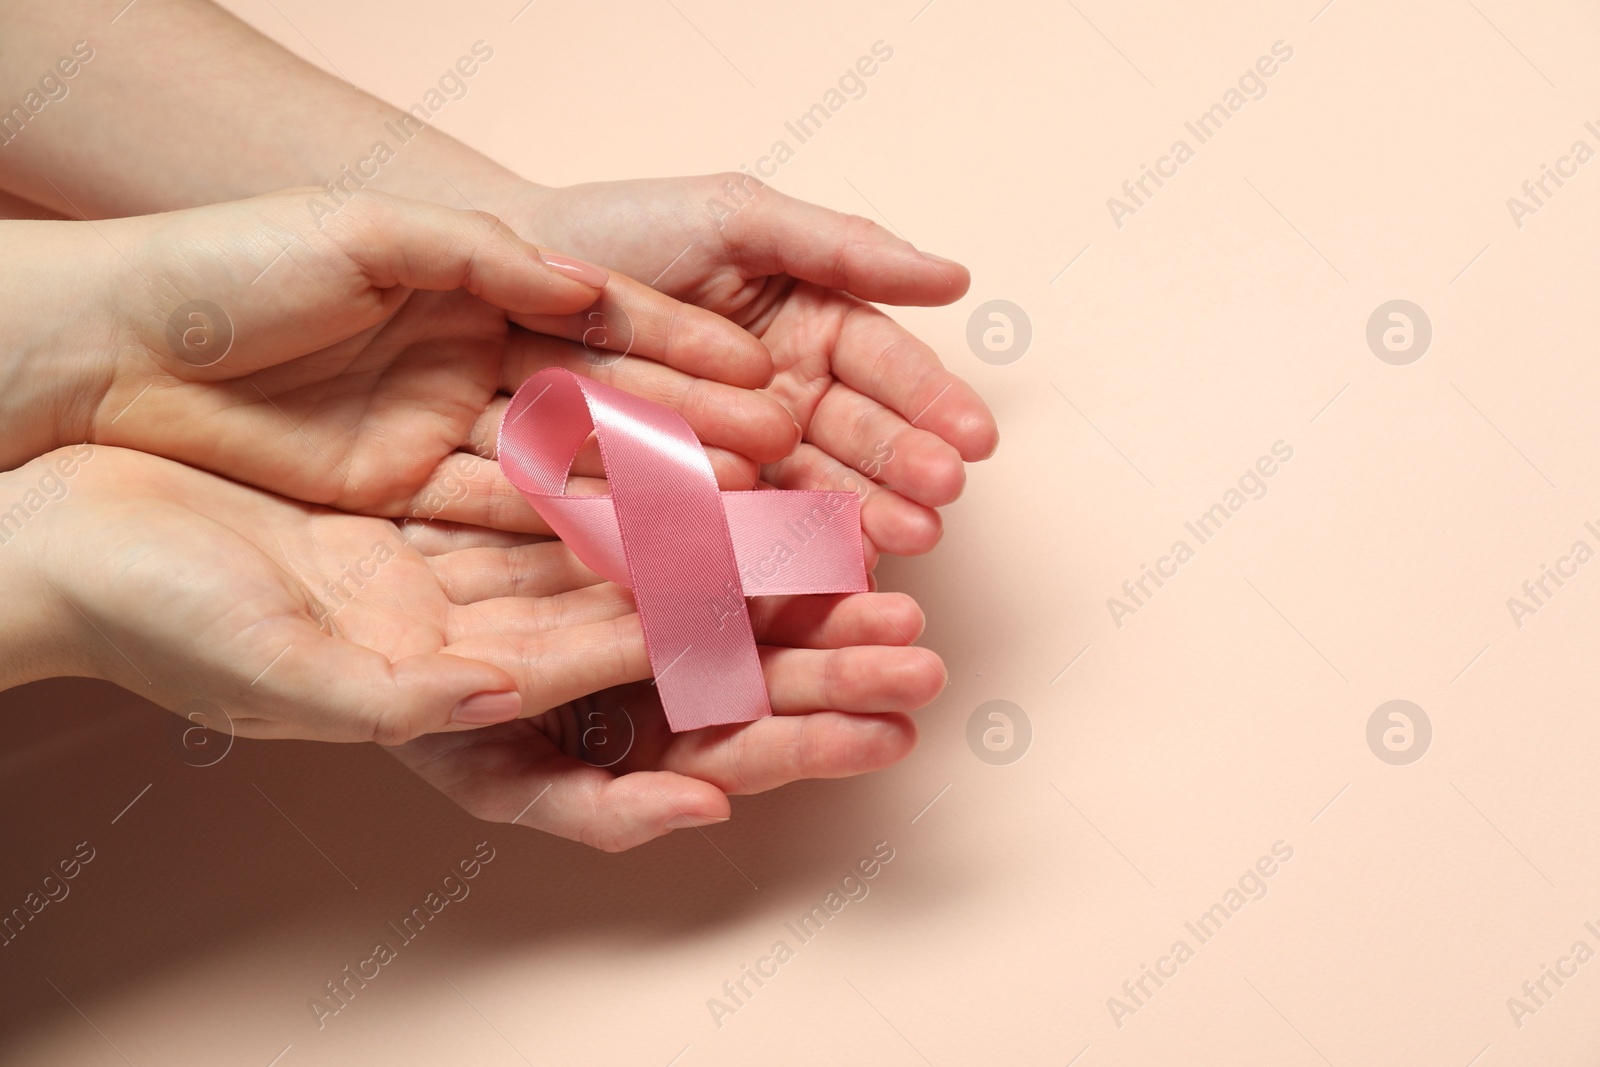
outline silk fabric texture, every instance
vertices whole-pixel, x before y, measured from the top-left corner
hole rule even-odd
[[[656,685],[670,728],[675,732],[755,720],[771,714],[745,596],[859,592],[867,589],[858,497],[852,492],[775,490],[721,491],[698,438],[675,410],[563,369],[550,367],[529,378],[513,396],[499,429],[498,457],[506,476],[581,561],[602,577],[632,588]],[[591,432],[596,436],[611,494],[607,496],[568,495],[565,489],[571,464]]]

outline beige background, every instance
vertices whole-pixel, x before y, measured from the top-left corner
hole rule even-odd
[[[773,5],[703,0],[449,4],[240,0],[230,6],[288,46],[404,107],[479,38],[496,54],[439,125],[545,182],[732,169],[755,160],[878,39],[895,56],[774,179],[786,191],[875,218],[974,268],[973,293],[957,306],[902,315],[991,401],[1003,428],[1001,452],[975,469],[935,554],[883,566],[884,584],[919,596],[952,677],[912,758],[887,773],[737,800],[733,822],[614,857],[464,816],[376,749],[243,742],[209,769],[178,759],[164,714],[115,689],[64,681],[4,695],[0,909],[13,907],[82,839],[98,850],[71,890],[0,954],[5,1063],[24,1064],[900,1064],[1581,1064],[1600,1054],[1600,962],[1590,962],[1519,1028],[1506,1002],[1600,922],[1596,755],[1600,562],[1586,566],[1518,629],[1505,603],[1600,518],[1593,242],[1600,220],[1600,161],[1587,165],[1519,229],[1505,202],[1600,120],[1592,6],[1461,0],[1116,5],[1107,0]],[[472,888],[319,1032],[306,1002],[486,838],[498,852]],[[1295,50],[1267,87],[1119,229],[1105,204],[1279,39]],[[1294,457],[1139,613],[1115,625],[1105,603],[1281,439]],[[896,859],[734,1015],[714,1024],[706,1002],[759,956],[882,840]],[[1020,705],[1034,729],[1026,757],[1005,767],[980,762],[965,741],[969,715],[994,698]],[[988,366],[966,346],[967,316],[996,297],[1025,308],[1035,337],[1018,362]],[[1396,297],[1426,309],[1434,342],[1411,366],[1382,363],[1364,340],[1369,314]],[[1367,747],[1368,716],[1396,697],[1421,705],[1435,733],[1421,761],[1393,767]],[[1205,946],[1184,930],[1279,840],[1294,858]],[[1196,954],[1119,1029],[1106,1002],[1182,937]]]

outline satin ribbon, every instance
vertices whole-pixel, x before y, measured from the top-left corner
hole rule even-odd
[[[559,368],[547,368],[527,380],[514,395],[500,426],[498,452],[501,469],[562,540],[596,574],[632,588],[653,672],[670,728],[675,732],[753,720],[772,714],[744,596],[855,592],[867,590],[857,495],[849,492],[757,490],[721,492],[701,444],[682,417],[672,409]],[[592,430],[597,438],[611,496],[573,496],[564,492],[571,464]]]

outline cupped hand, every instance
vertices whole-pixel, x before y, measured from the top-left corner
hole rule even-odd
[[[731,816],[730,795],[759,793],[803,778],[839,778],[881,769],[905,757],[916,743],[916,729],[907,713],[934,700],[945,682],[944,666],[935,654],[910,644],[921,632],[922,616],[914,601],[901,593],[754,599],[751,610],[774,715],[756,721],[671,734],[653,686],[640,682],[611,688],[536,717],[467,733],[428,735],[388,751],[479,819],[531,826],[611,852],[630,848],[677,829],[723,822]],[[619,595],[615,609],[624,610],[625,591],[608,586]]]
[[[941,530],[937,507],[955,500],[964,485],[964,463],[987,458],[998,445],[998,429],[988,408],[966,381],[944,369],[934,351],[869,303],[939,306],[961,298],[970,283],[967,270],[952,261],[924,253],[873,222],[787,197],[744,173],[712,176],[599,183],[552,189],[529,188],[503,210],[503,217],[521,232],[651,282],[664,293],[728,318],[761,339],[771,353],[776,375],[764,392],[782,402],[804,434],[797,450],[763,469],[763,478],[781,488],[852,489],[863,495],[863,529],[876,549],[901,556],[926,552],[937,542]]]
[[[47,484],[63,488],[5,546],[25,554],[44,618],[56,620],[55,646],[76,657],[54,671],[105,678],[173,710],[198,702],[226,714],[203,724],[247,736],[400,743],[428,732],[468,729],[541,712],[602,688],[649,677],[649,666],[637,624],[588,605],[584,585],[598,581],[557,542],[514,550],[426,554],[411,542],[432,524],[356,516],[276,496],[164,459],[113,447],[81,445],[54,452],[3,476],[8,485],[31,486],[72,458],[68,472]],[[541,562],[512,593],[457,579],[463,565],[519,576],[535,559]],[[514,673],[485,661],[484,648],[517,667]]]
[[[23,585],[37,587],[39,624],[74,658],[51,671],[106,678],[175,711],[198,704],[225,714],[202,723],[250,737],[379,742],[391,746],[424,777],[482,817],[511,821],[527,803],[526,784],[550,785],[549,803],[520,821],[609,848],[625,847],[666,831],[670,819],[726,815],[726,793],[765,790],[790,779],[859,773],[900,758],[915,738],[902,713],[931,701],[944,682],[943,666],[930,651],[907,647],[921,630],[921,614],[909,598],[893,594],[756,599],[754,618],[775,716],[754,723],[672,735],[654,699],[642,630],[629,591],[597,578],[561,542],[439,522],[404,522],[347,514],[269,494],[163,459],[119,448],[81,445],[51,453],[0,477],[11,491],[46,482],[58,490],[5,545],[27,563]],[[594,710],[618,719],[602,759]],[[441,738],[484,731],[483,745],[450,746]]]
[[[90,399],[67,403],[61,442],[86,439],[162,455],[294,498],[366,514],[438,518],[549,532],[486,457],[508,394],[544,365],[568,366],[678,407],[711,451],[721,479],[746,484],[755,464],[790,452],[798,433],[779,404],[750,390],[771,378],[771,363],[762,344],[711,312],[681,304],[621,275],[534,248],[493,217],[363,191],[334,214],[313,214],[309,194],[292,191],[214,207],[101,223],[15,223],[24,239],[45,241],[40,266],[73,272],[111,294],[86,304],[111,321],[80,345],[115,352],[99,373]],[[576,465],[579,476],[602,473],[593,449]],[[57,235],[68,235],[79,255],[51,255]]]

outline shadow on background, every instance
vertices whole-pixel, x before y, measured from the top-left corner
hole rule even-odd
[[[230,995],[282,996],[286,1013],[305,1022],[307,996],[382,939],[399,941],[392,928],[483,841],[490,841],[496,857],[471,884],[471,896],[440,914],[438,931],[420,935],[435,970],[539,952],[554,959],[567,950],[626,960],[719,931],[776,895],[795,895],[797,918],[881,839],[894,837],[926,799],[895,796],[880,775],[846,781],[800,783],[761,797],[736,798],[733,822],[706,832],[682,831],[622,855],[608,855],[522,827],[482,823],[467,815],[375,746],[238,740],[214,766],[186,763],[171,714],[107,683],[62,678],[0,693],[0,796],[4,803],[0,915],[19,907],[83,841],[95,850],[62,899],[48,904],[0,949],[0,1031],[7,1046],[71,1010],[63,1001],[103,1005],[143,982],[200,968],[227,983],[242,954],[253,963],[247,986]],[[948,907],[972,872],[951,869],[900,883],[895,910]]]

